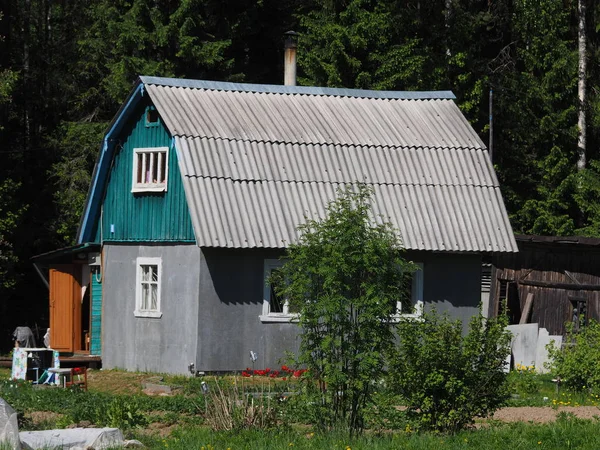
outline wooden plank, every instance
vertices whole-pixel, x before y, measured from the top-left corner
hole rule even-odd
[[[541,281],[527,280],[520,280],[519,284],[532,286],[553,288],[557,289],[572,290],[579,290],[600,291],[600,284],[576,284],[556,282]]]
[[[534,295],[533,293],[528,293],[523,311],[520,320],[519,324],[524,324],[528,323],[528,317],[529,317],[532,306]]]

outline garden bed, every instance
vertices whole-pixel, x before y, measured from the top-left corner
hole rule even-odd
[[[529,394],[521,392],[517,401],[519,405],[502,408],[490,419],[477,421],[477,429],[464,431],[452,436],[442,436],[428,433],[416,434],[409,429],[392,432],[375,433],[369,429],[363,437],[351,440],[334,434],[322,435],[306,426],[288,424],[264,430],[244,430],[233,433],[211,431],[206,425],[204,414],[206,404],[201,387],[202,379],[134,373],[119,371],[91,370],[88,378],[89,392],[75,392],[59,388],[35,389],[28,385],[16,386],[0,393],[13,401],[17,410],[25,412],[22,422],[24,429],[42,429],[71,426],[96,426],[88,418],[109,416],[114,421],[122,420],[127,435],[139,439],[151,448],[186,449],[190,448],[221,449],[231,448],[274,449],[288,448],[305,449],[337,448],[343,450],[348,446],[353,449],[422,448],[433,446],[444,448],[504,448],[518,441],[523,448],[561,448],[561,442],[570,441],[573,448],[600,448],[599,438],[595,431],[600,410],[596,405],[598,398],[592,395],[563,392],[557,393],[548,377],[534,377],[534,392]],[[293,390],[289,380],[260,376],[245,377],[218,377],[224,386],[240,383],[256,398],[256,393]],[[142,384],[149,380],[174,387],[172,396],[147,396],[142,391]],[[5,387],[10,373],[5,369],[0,369],[0,388]],[[214,382],[215,377],[206,377],[205,381]]]

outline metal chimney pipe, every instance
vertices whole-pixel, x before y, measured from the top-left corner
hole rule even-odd
[[[297,44],[297,36],[300,34],[293,31],[284,32],[285,39],[284,52],[284,85],[289,86],[296,86],[296,66]]]

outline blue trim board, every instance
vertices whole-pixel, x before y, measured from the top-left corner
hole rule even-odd
[[[77,238],[77,243],[79,244],[93,240],[92,231],[92,227],[94,220],[98,215],[106,181],[109,171],[115,145],[114,137],[120,132],[132,111],[143,97],[143,83],[139,82],[120,111],[117,114],[104,138],[101,150],[94,171],[90,188]]]

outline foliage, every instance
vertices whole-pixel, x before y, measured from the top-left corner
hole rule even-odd
[[[539,385],[534,365],[528,366],[518,364],[508,375],[507,380],[510,391],[522,395],[522,394],[529,395],[536,393],[539,389]]]
[[[547,347],[551,362],[550,367],[554,375],[560,377],[562,385],[575,390],[589,389],[597,393],[600,392],[600,323],[591,319],[589,323],[575,331],[572,323],[567,323],[567,332],[563,348],[558,348],[552,341]]]
[[[144,414],[140,410],[138,405],[135,399],[124,401],[121,399],[113,399],[109,404],[107,410],[102,412],[105,414],[106,419],[102,420],[103,415],[101,413],[95,422],[107,426],[126,430],[131,428],[140,427],[146,425],[148,421]]]
[[[20,186],[12,180],[8,179],[0,183],[0,281],[0,293],[7,289],[11,289],[14,285],[15,281],[15,274],[11,269],[16,260],[14,252],[14,247],[10,238],[19,224],[25,207],[19,205],[16,196]]]
[[[320,398],[312,404],[321,419],[318,423],[326,427],[346,429],[354,433],[363,429],[363,409],[370,403],[374,390],[372,382],[382,376],[384,369],[384,355],[393,341],[393,319],[397,312],[397,302],[407,303],[407,282],[414,267],[401,258],[399,238],[389,224],[374,224],[370,212],[371,189],[358,183],[338,192],[338,199],[329,204],[326,218],[320,221],[311,220],[299,228],[300,238],[297,244],[290,245],[286,254],[285,264],[274,280],[278,292],[291,303],[289,307],[298,311],[301,337],[298,364],[307,368],[308,388],[317,388]]]
[[[398,393],[406,407],[414,428],[449,432],[455,432],[474,422],[474,417],[484,417],[493,412],[506,400],[508,394],[504,370],[510,349],[510,334],[505,329],[507,318],[485,319],[479,314],[470,320],[468,333],[463,337],[463,324],[459,321],[454,321],[433,311],[423,315],[423,321],[401,321],[398,327],[398,344],[390,364],[391,389]]]
[[[74,245],[77,229],[84,206],[87,190],[90,184],[92,172],[102,135],[106,127],[106,123],[63,123],[57,130],[53,145],[62,149],[62,156],[52,167],[48,174],[55,185],[54,199],[60,215],[54,225],[56,234],[63,240],[64,245]]]
[[[301,16],[302,37],[300,41],[299,64],[306,76],[300,79],[305,84],[322,86],[381,89],[432,89],[438,84],[433,80],[440,73],[435,70],[436,56],[427,39],[421,32],[429,27],[428,32],[435,28],[435,21],[426,21],[434,11],[439,13],[437,6],[429,3],[422,5],[422,9],[411,1],[403,8],[398,8],[394,4],[370,0],[353,0],[346,2],[324,0]],[[400,31],[403,37],[397,36]]]

